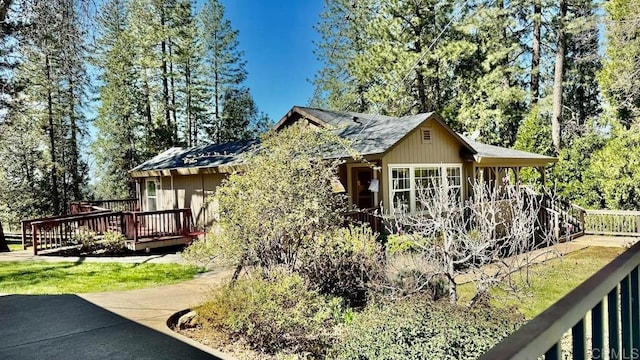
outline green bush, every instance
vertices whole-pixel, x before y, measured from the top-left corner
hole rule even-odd
[[[99,248],[97,237],[96,238],[96,233],[92,231],[85,228],[80,228],[75,236],[73,240],[75,244],[79,245],[78,251],[81,253],[89,253],[95,251]]]
[[[414,297],[400,300],[383,302],[369,305],[363,312],[356,314],[351,322],[342,326],[338,342],[329,357],[339,359],[475,359],[492,347],[522,324],[522,317],[516,313],[492,308],[485,306],[475,309],[450,305],[448,302],[432,302],[427,299]]]
[[[302,251],[299,271],[309,282],[312,287],[323,293],[343,297],[352,306],[364,305],[366,301],[368,288],[383,276],[379,259],[380,248],[376,241],[376,236],[368,226],[352,226],[347,229],[339,229],[322,237]]]
[[[242,279],[232,284],[223,286],[213,291],[208,301],[196,310],[203,326],[211,328],[228,336],[230,341],[243,341],[255,350],[273,354],[282,351],[289,353],[303,354],[321,357],[332,342],[332,329],[336,322],[336,314],[340,314],[340,300],[330,299],[308,289],[303,279],[298,275],[289,275],[272,269],[269,279],[259,278]]]
[[[100,246],[106,253],[111,254],[121,254],[127,251],[125,240],[126,242],[126,237],[119,232],[110,230],[104,233]]]

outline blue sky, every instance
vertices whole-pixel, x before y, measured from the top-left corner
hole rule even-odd
[[[313,94],[313,87],[310,81],[321,66],[313,53],[314,48],[313,41],[320,37],[312,27],[318,22],[323,5],[323,0],[223,0],[226,18],[230,20],[233,27],[239,31],[240,48],[244,51],[248,74],[247,84],[260,111],[266,112],[273,121],[278,121],[293,105],[306,105]]]

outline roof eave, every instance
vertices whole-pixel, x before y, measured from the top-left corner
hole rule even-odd
[[[179,175],[179,176],[186,175],[211,174],[229,174],[240,171],[244,171],[248,165],[239,163],[235,164],[222,165],[207,167],[186,167],[167,169],[137,170],[130,171],[129,174],[132,178],[136,178],[157,177]]]
[[[555,157],[535,158],[526,158],[504,157],[495,157],[475,155],[474,158],[475,165],[486,166],[515,167],[545,167],[549,165],[554,164],[559,160]]]

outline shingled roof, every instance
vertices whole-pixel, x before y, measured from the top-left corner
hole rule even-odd
[[[500,162],[504,164],[527,166],[556,162],[557,158],[480,143],[454,131],[434,112],[399,117],[328,110],[295,106],[273,127],[276,131],[304,118],[311,123],[328,129],[343,138],[353,140],[352,148],[362,155],[383,154],[426,121],[430,119],[437,122],[462,145],[466,152],[476,163],[489,165]],[[131,170],[130,174],[135,177],[156,176],[169,171],[174,171],[184,174],[194,173],[201,168],[211,172],[229,172],[242,163],[241,155],[259,145],[259,141],[242,141],[217,144],[208,144],[190,148],[171,148]],[[329,158],[347,156],[336,152],[324,155]]]
[[[189,148],[172,147],[131,170],[130,171],[131,176],[136,177],[150,176],[149,172],[158,171],[158,172],[176,170],[177,172],[190,173],[190,169],[210,169],[214,172],[227,172],[220,168],[225,166],[231,168],[235,165],[239,165],[241,161],[240,155],[249,151],[260,142],[253,140],[214,144],[206,144]]]

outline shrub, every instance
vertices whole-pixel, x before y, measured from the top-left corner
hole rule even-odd
[[[381,277],[381,270],[378,257],[380,250],[376,240],[376,236],[368,226],[351,226],[346,229],[340,229],[321,237],[302,251],[299,271],[309,282],[311,286],[324,294],[329,294],[342,297],[352,306],[364,305],[367,297],[367,291],[370,285]]]
[[[383,302],[369,305],[363,312],[355,315],[352,322],[342,326],[338,342],[330,355],[334,359],[472,359],[478,357],[492,347],[522,324],[523,318],[514,312],[501,310],[485,306],[475,309],[451,305],[446,302],[433,302],[423,298],[410,297],[400,300]]]
[[[245,172],[233,174],[218,187],[215,195],[219,206],[220,216],[219,229],[235,246],[217,248],[224,258],[241,265],[267,267],[284,265],[291,270],[295,267],[300,250],[317,240],[318,235],[332,231],[344,222],[341,214],[345,207],[345,195],[332,193],[332,180],[337,176],[340,160],[325,160],[319,150],[328,147],[337,151],[347,146],[347,142],[330,132],[296,123],[276,133],[270,133],[263,137],[261,145],[244,160],[248,166]]]
[[[233,284],[223,286],[213,291],[208,302],[196,309],[204,326],[212,328],[227,335],[231,341],[245,341],[252,349],[274,354],[279,351],[316,356],[321,356],[330,345],[332,337],[330,331],[335,323],[335,315],[340,307],[339,300],[326,298],[314,291],[308,289],[303,279],[298,275],[289,275],[272,269],[270,279],[258,278],[241,279]]]
[[[74,237],[74,242],[79,246],[78,251],[81,253],[89,253],[94,251],[98,249],[98,242],[96,237],[96,233],[85,228],[80,228],[77,233]]]
[[[100,246],[106,253],[111,254],[121,254],[127,251],[125,240],[126,242],[126,237],[119,232],[110,230],[104,233]]]

